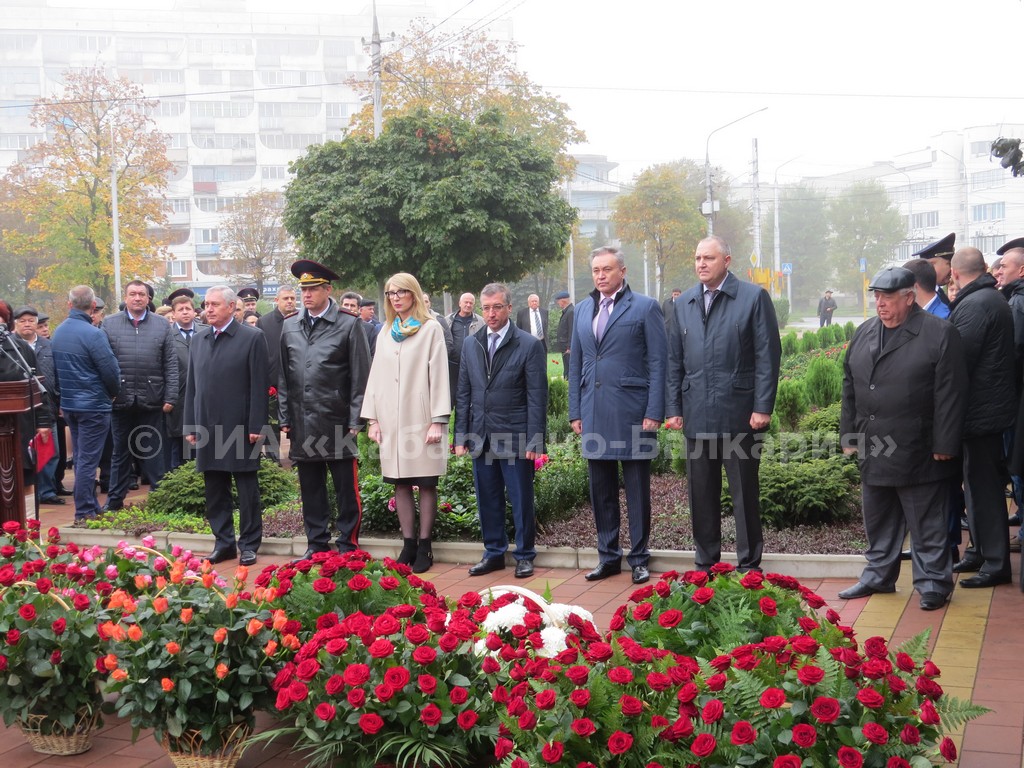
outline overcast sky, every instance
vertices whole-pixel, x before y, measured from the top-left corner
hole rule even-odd
[[[588,144],[575,149],[606,155],[622,165],[618,179],[625,182],[646,166],[685,157],[703,160],[709,132],[763,106],[769,109],[715,133],[710,142],[710,158],[740,180],[749,179],[752,138],[759,139],[761,183],[769,183],[781,165],[780,180],[835,172],[924,147],[935,133],[976,125],[1024,123],[1017,41],[1024,26],[1024,4],[1018,0],[862,0],[850,3],[797,0],[475,0],[408,0],[404,5],[433,7],[437,21],[457,12],[438,29],[454,31],[477,20],[510,19],[520,50],[520,66],[536,81],[571,105],[573,119],[588,133]],[[250,10],[305,10],[361,13],[370,7],[366,0],[248,0]],[[69,4],[137,7],[139,0],[62,0]],[[149,7],[162,6],[170,0],[148,0]],[[391,3],[381,0],[381,16]]]

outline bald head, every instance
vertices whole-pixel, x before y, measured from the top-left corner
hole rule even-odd
[[[1002,258],[1003,276],[1003,284],[1006,285],[1024,276],[1024,248],[1015,248],[1005,252]]]
[[[982,252],[976,248],[967,246],[960,249],[955,252],[951,260],[951,269],[953,277],[961,288],[987,272],[987,266]]]

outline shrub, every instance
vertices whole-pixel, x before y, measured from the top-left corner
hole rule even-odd
[[[778,298],[773,299],[773,303],[778,322],[779,328],[785,328],[789,319],[791,310],[789,301],[785,298]]]
[[[568,395],[569,393],[567,380],[561,377],[549,377],[548,386],[548,396],[547,413],[549,418],[562,416],[568,422]]]
[[[160,516],[189,515],[203,519],[205,512],[205,486],[202,473],[196,471],[195,461],[190,461],[166,474],[157,489],[149,494],[144,507],[147,515]],[[266,458],[260,461],[258,477],[262,504],[266,507],[278,505],[298,498],[298,481],[294,471],[283,468]],[[232,483],[233,500],[238,498]]]
[[[681,458],[685,459],[685,440],[682,430],[670,430],[663,427],[658,430],[657,436],[658,442],[658,454],[652,462],[651,470],[652,474],[661,474],[678,473],[677,467]]]
[[[361,431],[357,436],[359,455],[360,472],[370,474],[381,474],[379,445],[369,440],[365,431]]]
[[[805,332],[800,339],[800,352],[811,352],[819,348],[819,339],[816,332]]]
[[[781,338],[782,356],[791,356],[797,354],[799,345],[798,337],[795,331],[790,331]]]
[[[801,432],[833,432],[838,433],[841,413],[841,402],[837,401],[825,407],[812,411],[801,418],[798,427]]]
[[[845,340],[848,341],[852,339],[854,334],[856,330],[856,325],[852,321],[848,321],[844,324],[843,328]]]
[[[760,496],[762,517],[766,524],[779,529],[804,524],[822,524],[851,521],[856,518],[859,510],[859,474],[855,462],[841,455],[828,458],[785,462],[763,461],[760,470]]]
[[[815,357],[811,360],[804,378],[804,383],[810,404],[819,407],[825,407],[839,400],[841,395],[843,376],[841,364],[823,355]]]
[[[799,419],[808,409],[807,397],[804,385],[799,379],[784,379],[779,382],[774,413],[778,415],[781,427],[788,430],[794,430]]]
[[[536,473],[534,483],[537,524],[542,524],[568,517],[589,499],[589,488],[587,462],[580,453],[577,439],[569,442],[548,446],[548,462]]]

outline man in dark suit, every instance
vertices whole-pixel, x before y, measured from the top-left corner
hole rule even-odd
[[[280,371],[281,347],[280,342],[284,320],[296,313],[297,296],[295,288],[291,286],[280,286],[275,299],[275,309],[258,319],[256,326],[264,332],[267,341],[269,360],[269,383],[276,388]],[[267,457],[280,464],[280,429],[276,421],[273,425],[274,440],[268,440],[264,447]],[[273,418],[278,414],[269,414]]]
[[[547,352],[548,324],[548,313],[540,308],[540,300],[538,294],[530,294],[528,298],[528,306],[520,310],[517,315],[516,325],[542,342],[545,353]]]
[[[779,329],[772,301],[764,289],[736,278],[729,270],[732,252],[724,239],[711,235],[698,243],[695,256],[698,284],[676,299],[670,324],[668,377],[666,382],[668,427],[684,430],[687,449],[687,472],[698,569],[708,570],[721,560],[721,483],[723,465],[728,477],[736,521],[738,570],[759,570],[763,549],[758,476],[761,434],[768,428],[775,400],[781,357]]]
[[[165,300],[172,308],[172,338],[177,356],[179,374],[178,403],[184,403],[191,341],[195,334],[202,326],[195,321],[194,292],[185,286],[174,291]],[[193,458],[191,444],[184,438],[183,423],[183,408],[177,408],[165,414],[165,428],[170,440],[170,448],[167,453],[168,461],[168,470],[172,470]]]
[[[569,365],[569,420],[575,433],[582,436],[581,452],[588,461],[590,492],[597,532],[599,565],[584,577],[591,581],[618,574],[621,568],[619,486],[618,476],[620,463],[625,485],[631,547],[627,557],[634,584],[649,581],[650,489],[650,466],[658,450],[657,433],[665,413],[664,380],[667,351],[665,324],[660,305],[655,299],[632,292],[627,283],[623,254],[616,248],[606,245],[591,252],[591,264],[595,290],[575,308]]]
[[[262,539],[262,510],[257,475],[261,452],[259,441],[267,420],[268,396],[268,353],[264,333],[257,328],[234,320],[233,314],[237,297],[227,285],[208,288],[206,295],[206,316],[209,324],[191,343],[187,379],[184,430],[196,450],[197,470],[204,473],[207,516],[217,542],[208,558],[213,564],[234,559],[237,555],[232,513],[233,508],[231,482],[234,477],[238,493],[240,517],[237,549],[241,550],[240,565],[253,565]]]
[[[952,559],[945,516],[951,479],[957,472],[956,456],[961,452],[961,434],[967,402],[967,377],[960,335],[950,323],[922,310],[915,302],[914,273],[900,267],[889,267],[876,274],[869,285],[875,296],[877,316],[863,323],[850,341],[845,360],[840,429],[844,452],[858,455],[861,473],[863,514],[868,543],[867,564],[857,584],[838,593],[840,599],[860,599],[875,593],[893,593],[900,569],[900,553],[908,526],[911,533],[913,580],[923,610],[936,610],[946,604],[952,591]],[[1002,535],[1006,539],[1005,520]]]
[[[568,379],[569,375],[569,361],[574,313],[574,306],[567,291],[560,291],[553,296],[561,311],[557,329],[555,346],[557,351],[561,353],[563,369],[563,378]]]
[[[516,579],[533,576],[535,552],[534,460],[543,455],[547,400],[546,355],[539,340],[510,323],[511,295],[505,284],[486,285],[480,297],[486,327],[467,337],[463,343],[457,393],[455,448],[456,455],[470,454],[473,458],[473,473],[485,552],[480,562],[468,569],[471,576],[483,575],[504,568],[508,542],[505,527],[506,494],[512,509],[516,543]]]

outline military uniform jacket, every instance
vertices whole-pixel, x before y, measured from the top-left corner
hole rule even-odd
[[[922,310],[915,305],[907,318],[882,350],[882,323],[877,317],[868,320],[858,328],[849,345],[845,359],[840,434],[843,440],[857,439],[863,447],[859,460],[862,480],[866,485],[905,486],[937,481],[955,475],[961,467],[958,460],[936,461],[932,454],[961,455],[961,442],[968,386],[964,354],[959,333],[951,324]],[[884,455],[892,445],[891,455]]]

